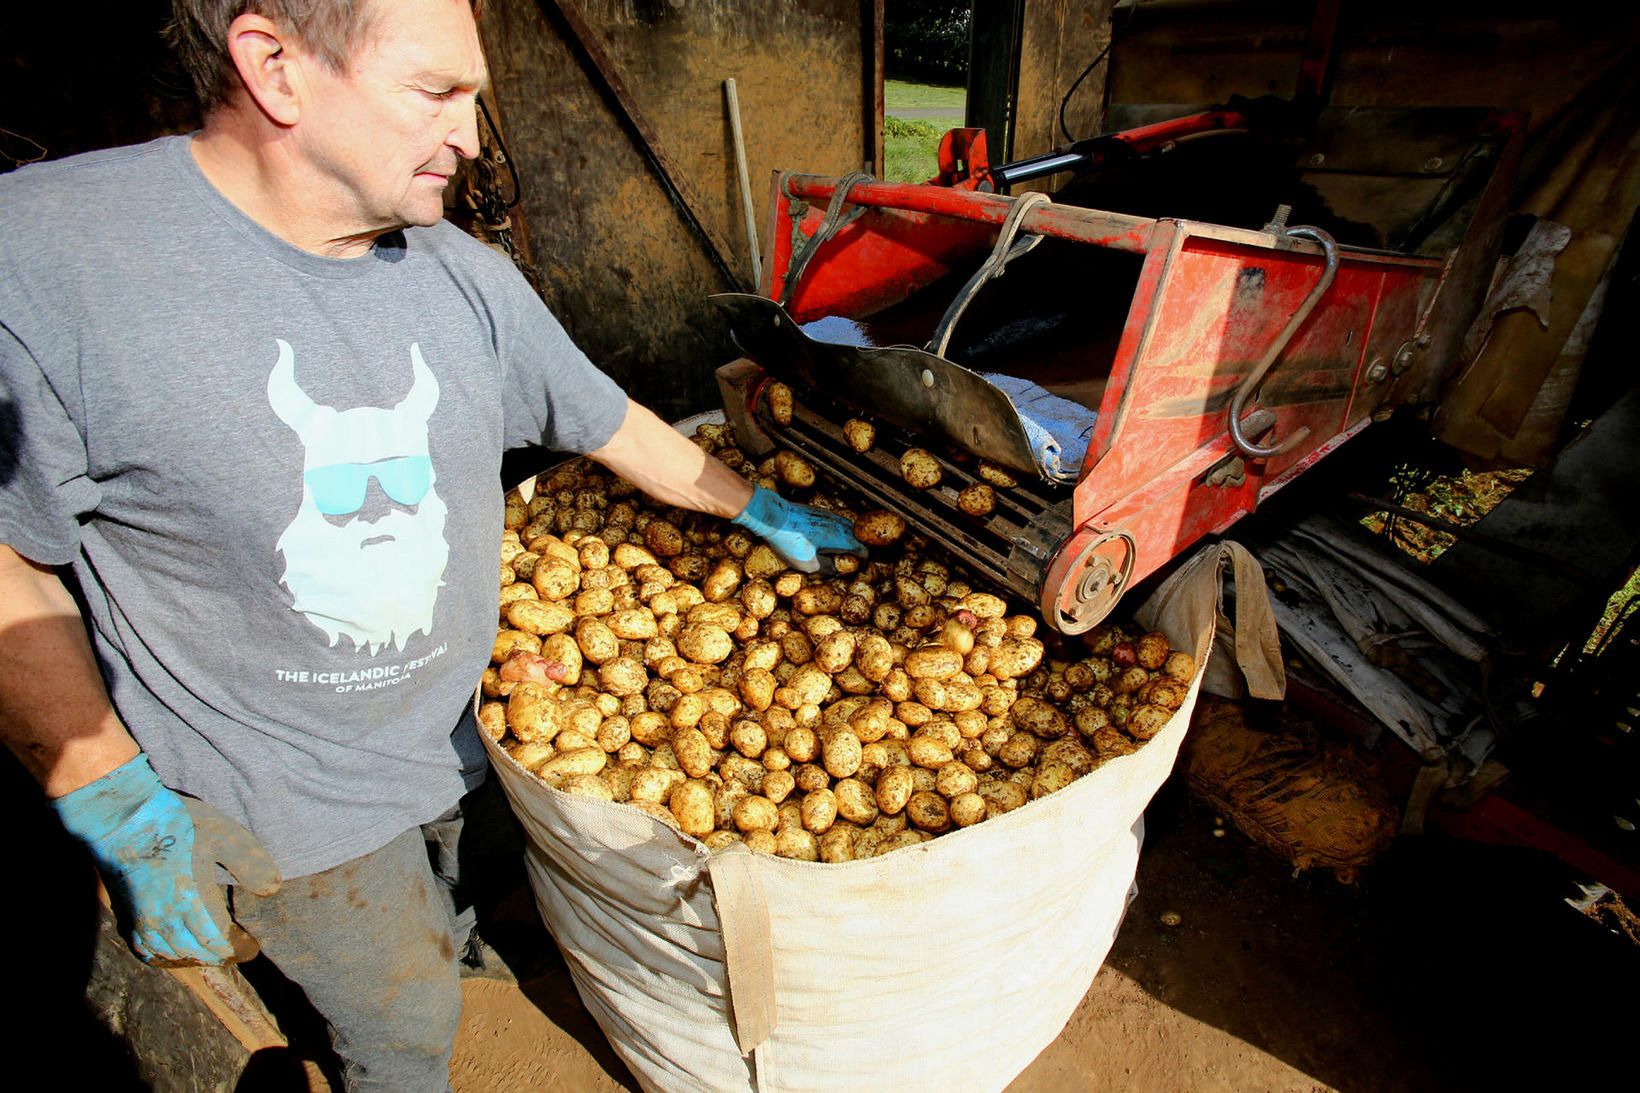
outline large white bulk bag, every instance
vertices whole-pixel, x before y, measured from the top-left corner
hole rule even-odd
[[[737,844],[717,853],[636,808],[566,794],[543,785],[487,739],[492,762],[526,834],[528,872],[542,917],[563,952],[582,999],[620,1056],[647,1090],[1001,1089],[1057,1036],[1081,1000],[1111,946],[1131,896],[1146,806],[1174,764],[1201,686],[1200,666],[1185,703],[1163,730],[1132,755],[1113,759],[1066,788],[994,819],[880,857],[843,864],[810,863],[753,854]],[[1160,589],[1140,616],[1205,665],[1218,608],[1221,563],[1234,558],[1245,575],[1258,565],[1234,544],[1214,544],[1197,555]],[[1239,587],[1237,639],[1260,632],[1268,607],[1261,580]],[[1255,693],[1270,691],[1269,664],[1258,663]]]

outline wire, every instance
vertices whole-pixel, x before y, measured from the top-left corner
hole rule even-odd
[[[48,149],[24,134],[0,126],[0,136],[15,138],[32,146],[36,152],[25,158],[13,155],[9,151],[0,150],[0,158],[8,161],[18,167],[25,166],[41,161],[49,155]]]
[[[1061,101],[1058,113],[1059,127],[1067,142],[1075,143],[1076,139],[1069,131],[1066,119],[1066,111],[1069,102],[1083,81],[1105,58],[1114,44],[1115,26],[1114,28],[1115,8],[1113,8],[1111,21],[1112,25],[1112,39],[1084,69],[1073,83]],[[1133,0],[1127,9],[1127,25],[1131,26],[1132,21],[1139,7],[1139,0]],[[1117,0],[1117,7],[1121,6],[1121,0]]]
[[[1113,43],[1108,43],[1080,74],[1062,99],[1059,107],[1058,116],[1059,127],[1066,141],[1074,143],[1076,139],[1069,131],[1066,119],[1066,111],[1069,102],[1083,81],[1106,56],[1109,52]]]

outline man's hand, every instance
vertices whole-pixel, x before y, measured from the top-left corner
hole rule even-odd
[[[812,574],[830,566],[829,554],[850,553],[865,557],[866,549],[855,537],[848,522],[835,514],[815,507],[788,502],[769,490],[758,487],[743,511],[732,522],[760,536],[795,569]]]
[[[67,830],[88,845],[112,897],[129,918],[131,947],[145,962],[165,966],[226,963],[248,959],[257,953],[256,941],[232,920],[213,869],[219,864],[258,896],[273,895],[281,883],[276,865],[258,841],[245,829],[202,801],[185,798],[162,785],[142,753],[110,773],[53,802]]]

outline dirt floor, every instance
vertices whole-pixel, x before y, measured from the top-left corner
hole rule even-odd
[[[1401,840],[1355,887],[1342,887],[1325,874],[1292,875],[1289,869],[1232,831],[1215,839],[1213,815],[1174,782],[1165,787],[1147,814],[1147,841],[1139,871],[1139,892],[1105,966],[1065,1030],[1009,1087],[1019,1093],[1112,1089],[1352,1090],[1477,1088],[1559,1076],[1609,1081],[1625,1064],[1640,956],[1630,942],[1592,923],[1562,901],[1576,892],[1563,868],[1540,854],[1424,838]],[[522,972],[523,987],[490,979],[464,982],[466,1010],[451,1070],[456,1091],[637,1088],[578,999],[567,974],[521,891],[503,903],[489,923],[497,945]],[[1169,910],[1181,916],[1177,927],[1162,924]]]

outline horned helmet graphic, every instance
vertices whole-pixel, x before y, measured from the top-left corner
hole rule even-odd
[[[276,543],[286,563],[281,581],[293,596],[293,608],[326,633],[333,647],[345,634],[356,648],[373,656],[389,644],[401,650],[416,631],[431,634],[434,607],[450,551],[443,532],[448,510],[436,491],[427,424],[439,400],[439,386],[415,342],[409,347],[413,380],[410,392],[392,408],[364,407],[342,410],[316,403],[296,382],[294,349],[277,338],[278,358],[268,381],[268,401],[275,415],[297,434],[304,448],[301,507]]]

